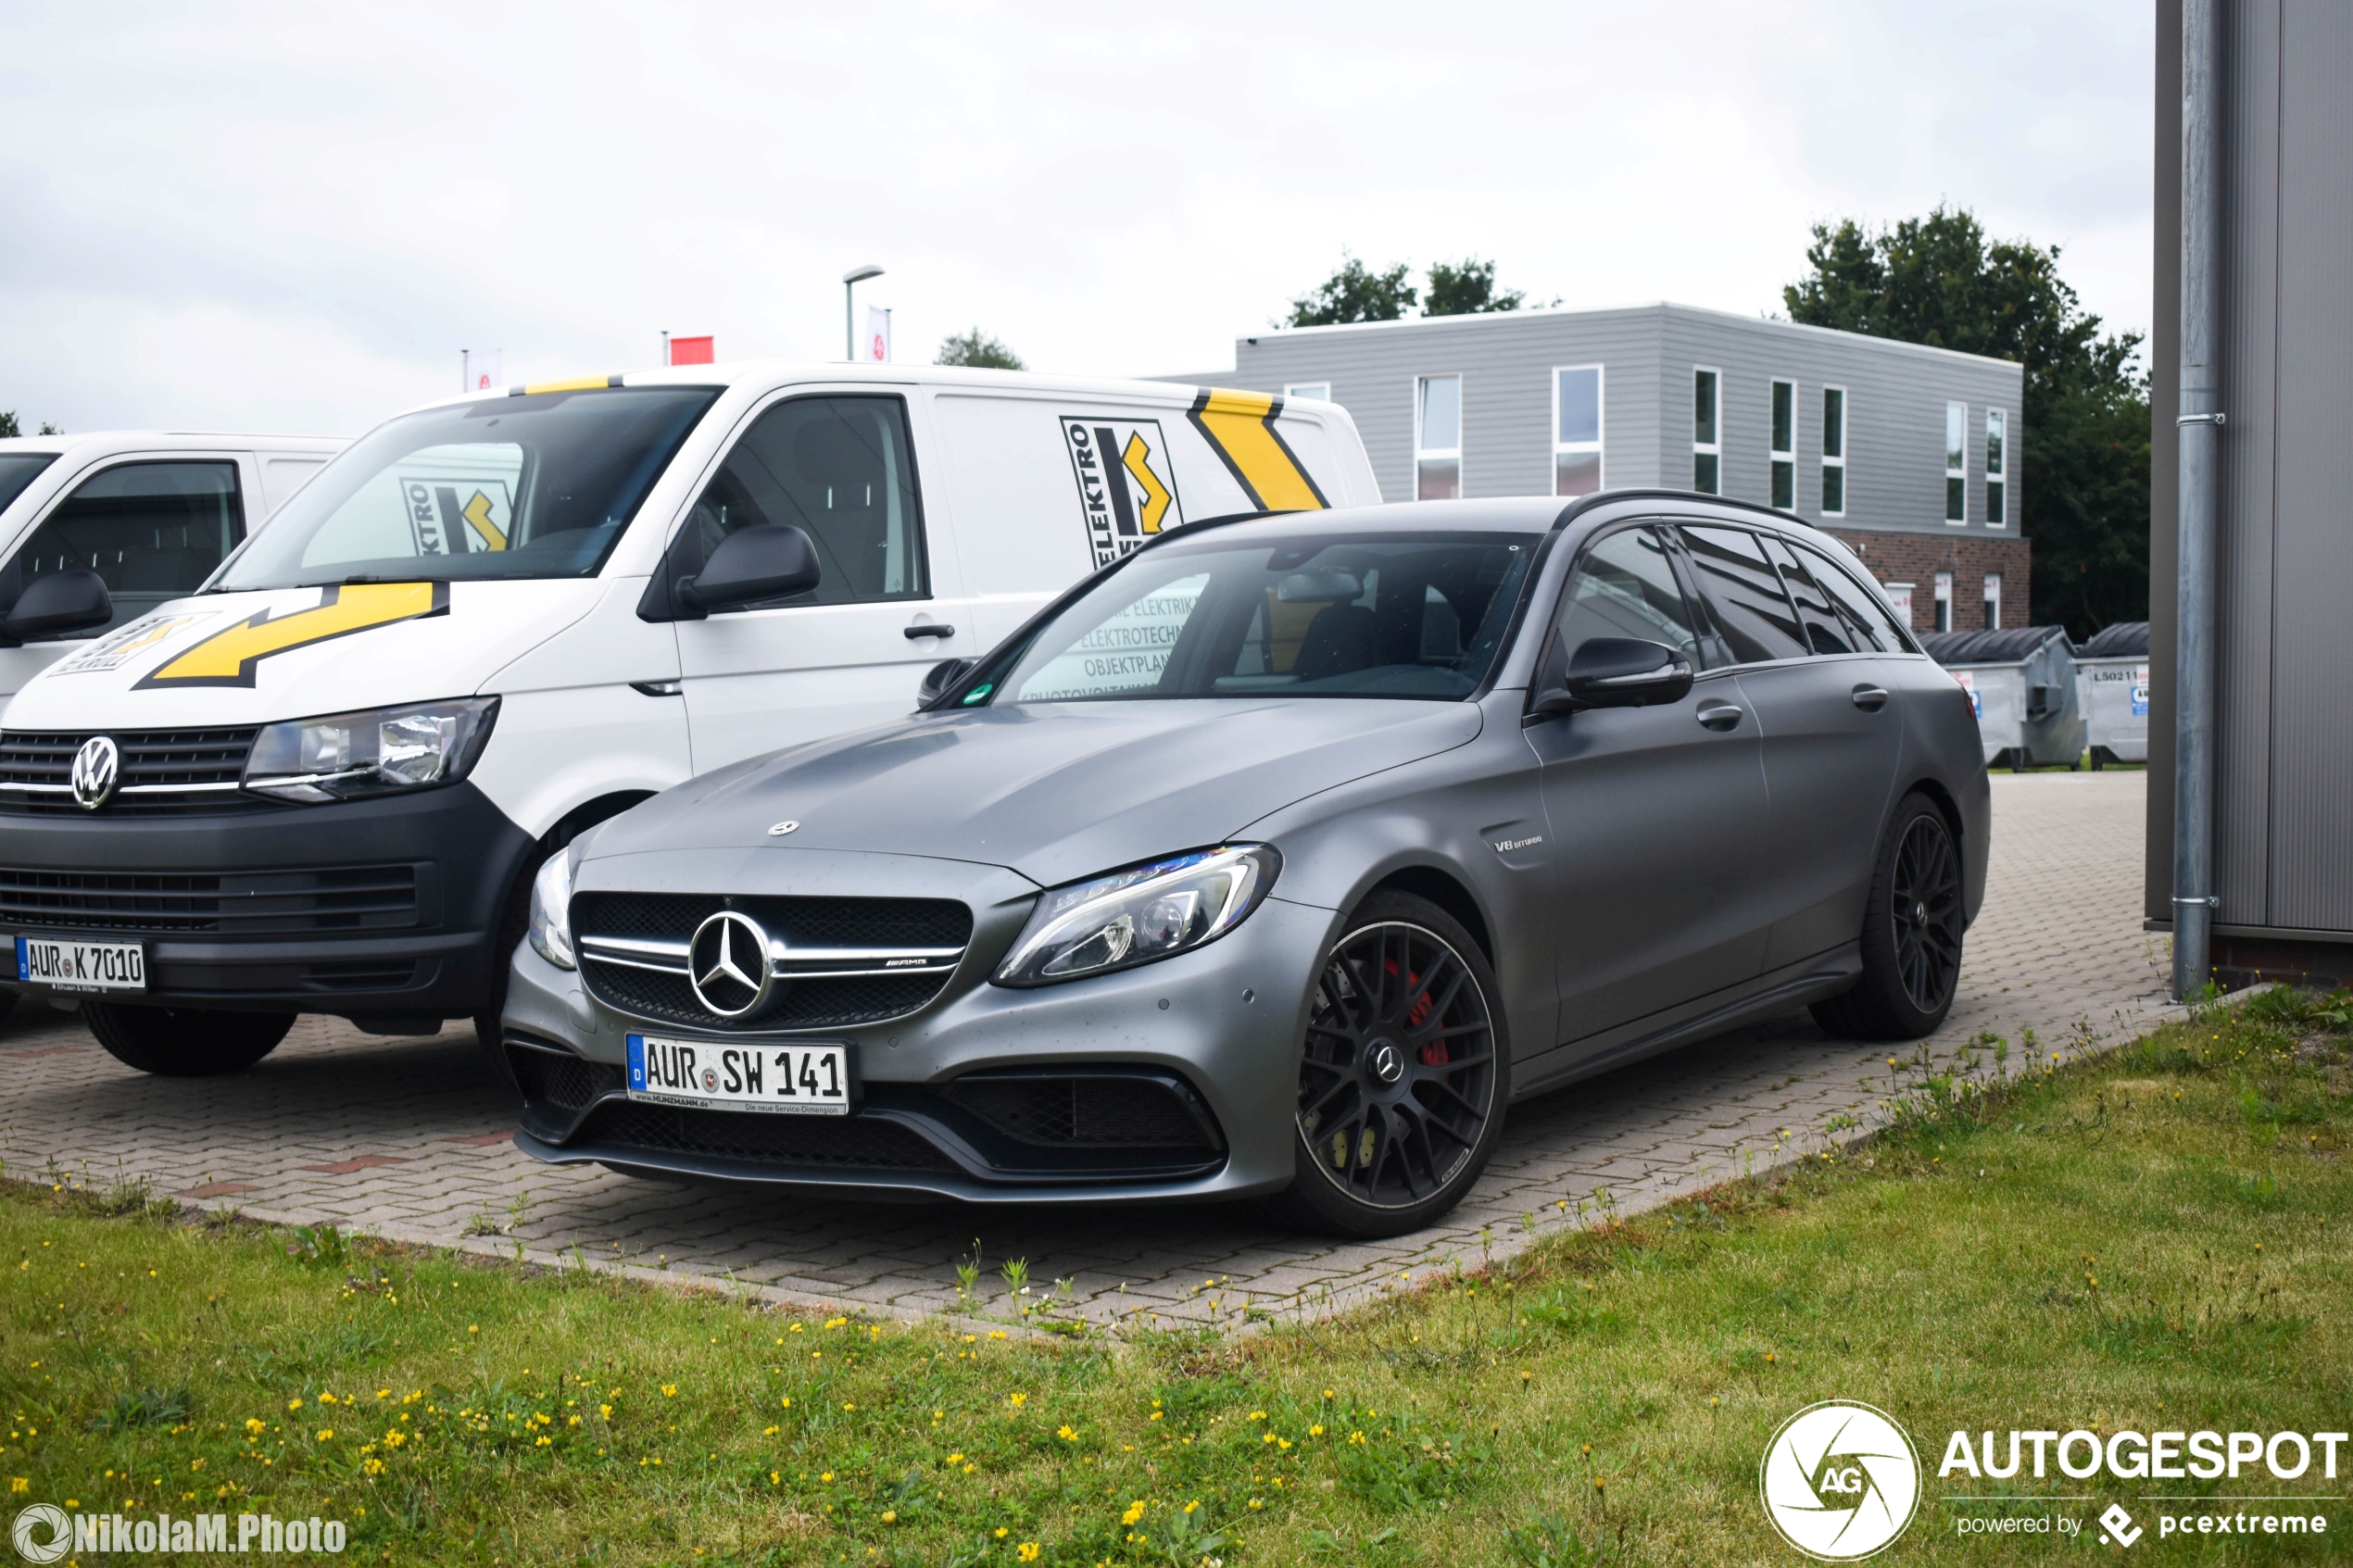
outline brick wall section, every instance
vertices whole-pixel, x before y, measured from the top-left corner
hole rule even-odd
[[[2209,959],[2217,979],[2225,988],[2233,990],[2266,982],[2281,982],[2326,989],[2353,985],[2353,945],[2289,938],[2274,939],[2217,935],[2210,937]]]
[[[1828,530],[1856,552],[1880,581],[1913,583],[1913,628],[1922,633],[1933,631],[1933,583],[1935,572],[1950,571],[1954,579],[1954,630],[1976,630],[1982,625],[1982,579],[1988,572],[2002,574],[2002,621],[2007,627],[2027,625],[2031,600],[2031,543],[2019,537],[1995,537],[1957,530],[1949,535],[1923,533],[1831,529]]]

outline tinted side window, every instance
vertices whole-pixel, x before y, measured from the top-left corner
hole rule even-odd
[[[755,524],[780,523],[800,527],[814,540],[823,573],[821,586],[794,604],[862,602],[928,597],[929,584],[920,508],[903,403],[889,396],[800,397],[764,412],[736,445],[698,501],[690,525],[698,530],[705,557],[732,531]]]
[[[1903,652],[1906,646],[1894,622],[1894,618],[1878,596],[1856,582],[1849,572],[1830,558],[1801,544],[1795,547],[1818,583],[1828,589],[1840,604],[1858,635],[1869,635],[1869,644],[1881,651]]]
[[[0,591],[9,598],[38,577],[77,567],[97,571],[114,600],[115,617],[107,626],[65,634],[76,639],[97,635],[169,599],[195,591],[245,534],[236,464],[226,461],[131,463],[107,469],[78,485],[27,540],[6,569]]]
[[[1680,528],[1701,591],[1734,659],[1740,662],[1758,662],[1803,657],[1807,652],[1793,607],[1785,594],[1779,574],[1764,554],[1755,535],[1743,530],[1685,524]]]
[[[1586,550],[1570,580],[1558,619],[1555,637],[1546,649],[1549,659],[1565,669],[1567,658],[1591,638],[1634,638],[1673,647],[1696,667],[1701,661],[1693,619],[1669,563],[1663,542],[1651,528],[1638,527],[1612,533]]]
[[[1829,591],[1816,583],[1784,540],[1769,535],[1762,537],[1771,557],[1782,573],[1785,585],[1798,611],[1803,632],[1813,653],[1824,655],[1870,650],[1871,645],[1868,640],[1858,642],[1853,630],[1845,622]]]

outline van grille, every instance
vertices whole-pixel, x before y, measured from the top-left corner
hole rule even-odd
[[[418,915],[418,869],[413,864],[234,873],[67,872],[0,867],[0,923],[19,929],[62,928],[258,935],[391,930],[413,926]]]
[[[111,734],[121,753],[117,790],[103,810],[107,814],[144,815],[269,809],[281,805],[237,790],[258,727],[139,732],[0,732],[0,812],[28,814],[81,813],[69,792],[73,757],[96,734]]]

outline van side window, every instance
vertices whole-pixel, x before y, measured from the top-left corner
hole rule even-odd
[[[1755,535],[1740,529],[1684,524],[1680,529],[1700,589],[1736,662],[1751,663],[1805,657],[1807,651],[1794,611],[1775,569],[1765,556]]]
[[[1762,535],[1769,555],[1780,571],[1789,595],[1798,610],[1801,626],[1813,653],[1824,655],[1872,650],[1869,640],[1858,641],[1853,630],[1843,621],[1829,591],[1817,583],[1785,541],[1775,535]]]
[[[1579,562],[1564,598],[1555,636],[1545,651],[1566,671],[1566,662],[1585,641],[1594,638],[1633,638],[1671,646],[1696,668],[1702,663],[1696,629],[1659,535],[1647,527],[1636,527],[1610,534],[1588,549]]]
[[[927,560],[904,405],[895,396],[825,396],[791,399],[766,410],[739,440],[698,502],[690,524],[698,531],[704,558],[729,533],[741,527],[774,523],[799,526],[814,541],[823,575],[819,588],[790,604],[871,602],[929,597]]]
[[[74,639],[96,636],[169,600],[195,591],[245,535],[244,515],[235,462],[129,462],[106,469],[75,487],[23,545],[0,576],[0,595],[10,598],[39,577],[79,567],[97,571],[114,599],[115,618],[105,626],[63,634]]]

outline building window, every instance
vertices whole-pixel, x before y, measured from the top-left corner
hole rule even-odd
[[[1795,511],[1795,439],[1794,434],[1796,386],[1792,381],[1775,380],[1770,383],[1769,411],[1769,502],[1774,508]]]
[[[1846,508],[1845,439],[1846,432],[1846,394],[1843,387],[1824,387],[1823,395],[1821,509],[1826,517],[1843,517]]]
[[[1604,369],[1596,365],[1558,369],[1554,371],[1555,429],[1555,495],[1567,496],[1593,494],[1603,488],[1604,403]]]
[[[1952,607],[1953,574],[1949,572],[1937,572],[1933,579],[1934,607],[1934,632],[1944,633],[1953,631]]]
[[[1898,620],[1906,630],[1914,629],[1911,603],[1914,584],[1908,582],[1887,582],[1880,584]]]
[[[1721,494],[1720,484],[1719,372],[1710,369],[1694,370],[1693,490],[1706,494]]]
[[[1985,520],[1989,527],[2001,527],[2006,525],[2007,458],[2007,417],[2005,409],[1987,409],[1985,416],[1985,474],[1986,480]]]
[[[1423,500],[1458,498],[1462,493],[1461,458],[1462,434],[1461,383],[1460,376],[1420,377],[1417,385],[1416,453],[1416,498]]]
[[[1329,383],[1296,383],[1285,387],[1286,399],[1307,399],[1329,401],[1331,396]]]
[[[1959,525],[1966,522],[1967,467],[1966,455],[1967,404],[1949,402],[1946,408],[1945,433],[1945,521]]]
[[[1983,579],[1983,625],[1985,630],[1996,630],[2001,628],[2001,596],[2002,578],[2000,573],[1987,573]]]

